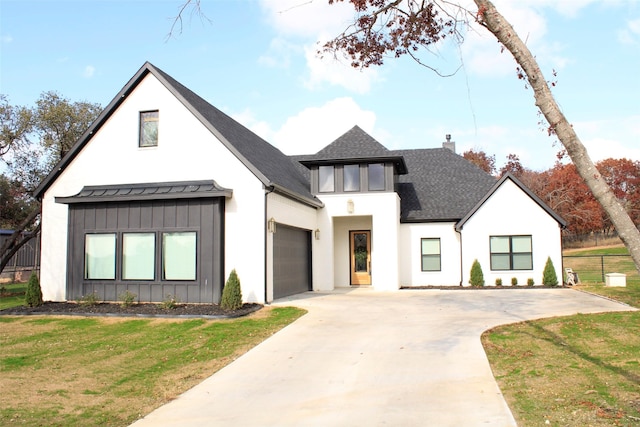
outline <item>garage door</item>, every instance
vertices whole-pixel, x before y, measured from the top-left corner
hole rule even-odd
[[[291,295],[311,290],[311,235],[309,231],[280,224],[277,224],[276,232],[274,235],[274,259],[273,263],[274,267],[274,299],[280,298]]]

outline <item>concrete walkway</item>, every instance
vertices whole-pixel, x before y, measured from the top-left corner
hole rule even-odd
[[[479,339],[482,332],[497,325],[544,317],[582,313],[633,310],[628,306],[569,289],[467,290],[405,290],[397,292],[377,292],[366,289],[336,291],[329,294],[309,293],[278,301],[273,305],[294,305],[308,309],[309,313],[250,351],[194,388],[135,423],[134,427],[190,426],[516,426],[515,421],[496,384]]]

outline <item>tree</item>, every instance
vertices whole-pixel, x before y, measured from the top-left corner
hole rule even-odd
[[[477,258],[473,263],[471,269],[469,282],[472,286],[477,287],[482,287],[485,283],[481,266]]]
[[[598,169],[607,183],[612,189],[617,199],[621,202],[628,214],[636,225],[640,224],[640,161],[632,161],[628,159],[614,159],[611,158],[600,161],[596,165]],[[603,218],[606,227],[612,225],[608,218]]]
[[[553,263],[550,257],[547,258],[543,272],[542,284],[548,286],[557,286],[559,282],[557,276]]]
[[[43,305],[43,296],[39,280],[37,275],[34,270],[34,272],[32,272],[29,280],[25,294],[25,301],[26,305],[30,307],[35,307]]]
[[[235,310],[241,308],[243,304],[242,300],[241,285],[235,269],[234,268],[231,272],[223,290],[220,305],[222,309],[229,310]]]
[[[349,56],[354,67],[368,67],[372,65],[382,65],[386,54],[397,57],[407,54],[425,66],[414,54],[421,48],[427,48],[446,37],[462,40],[456,26],[468,24],[474,21],[494,35],[503,48],[510,52],[518,65],[518,77],[526,80],[533,91],[536,105],[548,124],[548,133],[557,137],[597,201],[603,207],[629,251],[636,266],[640,272],[640,233],[589,156],[588,152],[558,105],[544,76],[535,58],[511,25],[497,10],[490,0],[474,0],[477,11],[463,10],[467,18],[463,22],[452,16],[445,7],[451,7],[450,3],[442,0],[328,0],[330,4],[341,2],[350,2],[356,11],[354,21],[347,29],[324,46],[324,52],[344,52]]]
[[[494,175],[496,171],[495,162],[495,156],[493,155],[490,156],[482,150],[474,148],[464,152],[462,156],[466,159],[480,168],[484,171],[489,174]]]
[[[525,169],[522,165],[519,158],[516,154],[509,154],[507,157],[507,163],[501,168],[500,172],[500,176],[507,174],[505,173],[510,173],[519,179],[523,174]]]
[[[31,108],[10,105],[6,95],[0,95],[0,159],[8,166],[8,175],[0,180],[0,189],[3,209],[1,215],[3,224],[14,229],[14,233],[0,248],[0,272],[5,267],[13,255],[25,244],[39,232],[40,203],[30,195],[40,182],[69,150],[95,119],[101,111],[100,105],[86,102],[73,102],[52,91],[42,93],[36,102],[36,106]]]

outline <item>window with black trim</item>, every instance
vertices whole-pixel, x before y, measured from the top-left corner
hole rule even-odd
[[[343,191],[348,192],[357,192],[361,190],[360,181],[360,166],[357,164],[353,165],[344,165],[343,170]]]
[[[513,236],[490,236],[490,254],[491,270],[533,270],[532,259],[532,235],[515,235]]]
[[[319,166],[319,182],[318,184],[319,188],[319,192],[335,192],[334,166]]]
[[[385,184],[384,163],[374,163],[368,165],[368,187],[369,191],[378,191],[385,190]]]
[[[165,232],[163,235],[163,280],[196,280],[196,255],[197,251],[196,242],[196,232]]]
[[[114,280],[116,276],[116,233],[101,233],[97,234],[85,234],[85,271],[84,275],[85,279],[98,280]]]
[[[441,271],[441,255],[440,238],[421,238],[421,271]]]
[[[158,145],[158,134],[159,114],[159,110],[149,111],[140,112],[139,147],[154,147]]]
[[[155,269],[156,247],[155,240],[157,235],[153,232],[137,233],[131,233],[127,232],[123,233],[122,266],[122,280],[155,280]]]

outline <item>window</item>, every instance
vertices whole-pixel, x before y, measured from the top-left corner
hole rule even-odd
[[[371,191],[385,190],[384,164],[379,163],[377,164],[368,164],[368,189]]]
[[[172,232],[170,233],[163,233],[163,257],[162,261],[163,269],[163,280],[196,280],[196,232]]]
[[[85,234],[85,279],[106,280],[111,280],[115,279],[116,263],[116,233],[107,233],[103,234]]]
[[[422,267],[422,271],[441,271],[441,259],[440,238],[422,238],[421,241],[421,255],[422,259],[421,263]]]
[[[154,147],[158,145],[158,129],[159,111],[154,111],[140,112],[140,124],[139,147]]]
[[[532,236],[490,236],[491,270],[532,270]]]
[[[155,280],[155,233],[123,233],[123,252],[122,275],[122,280]]]
[[[335,191],[334,180],[334,166],[319,166],[319,192],[331,192]]]
[[[359,165],[345,165],[343,169],[344,191],[347,192],[360,191],[360,169]]]

